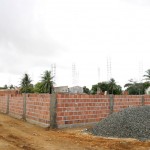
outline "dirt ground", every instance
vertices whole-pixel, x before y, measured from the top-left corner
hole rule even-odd
[[[141,142],[137,140],[131,139],[111,139],[98,137],[90,135],[82,131],[86,129],[86,128],[61,129],[59,130],[50,130],[39,127],[38,126],[27,123],[21,120],[18,120],[2,114],[0,114],[0,150],[131,150],[150,150],[150,141],[148,142]]]

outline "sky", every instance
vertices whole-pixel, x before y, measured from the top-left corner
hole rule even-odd
[[[70,86],[77,85],[90,87],[99,82],[106,81],[111,77],[115,79],[117,83],[123,86],[131,78],[138,81],[143,78],[141,77],[150,67],[149,51],[150,47],[150,0],[67,0],[0,0],[0,86],[8,85],[12,84],[18,86],[25,72],[28,73],[33,81],[34,84],[41,80],[41,76],[45,70],[51,70],[51,65],[56,63],[56,74],[55,78],[56,86],[61,86],[66,85]],[[77,77],[73,78],[72,67],[75,63]]]

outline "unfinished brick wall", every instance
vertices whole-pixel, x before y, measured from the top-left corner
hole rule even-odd
[[[7,113],[12,116],[16,118],[23,119],[33,123],[38,124],[45,127],[49,126],[50,122],[50,95],[48,94],[19,94],[15,95],[9,94],[7,94],[3,96],[0,96],[0,112],[5,113]]]
[[[0,112],[9,114],[12,116],[23,119],[30,122],[46,127],[50,126],[55,127],[62,127],[91,124],[98,122],[102,119],[106,117],[113,112],[118,112],[125,108],[135,106],[150,105],[150,96],[146,95],[142,96],[142,95],[135,96],[131,95],[117,95],[113,96],[109,95],[106,96],[102,95],[97,95],[75,94],[56,94],[56,96],[52,96],[48,94],[24,94],[10,95],[6,94],[0,96]]]
[[[9,113],[10,115],[15,117],[18,118],[22,118],[23,114],[23,96],[19,94],[20,95],[14,95],[16,96],[12,95],[9,95]]]
[[[0,112],[5,113],[7,112],[7,95],[2,95],[4,96],[0,96]]]
[[[98,95],[89,95],[67,94],[58,94],[57,97],[57,121],[58,127],[63,127],[72,126],[76,125],[83,124],[95,123],[106,117],[113,112],[118,112],[128,107],[139,106],[146,105],[150,105],[150,96],[148,95],[140,96],[142,95],[116,95],[111,97],[107,95],[108,96]]]
[[[50,122],[50,95],[48,94],[30,94],[26,96],[26,119],[31,122],[35,123],[39,123],[44,126],[49,126]]]
[[[92,95],[88,95],[82,94],[84,95],[68,94],[58,94],[57,97],[57,121],[58,127],[63,127],[67,125],[84,124],[93,123],[97,122],[102,119],[108,116],[110,111],[109,108],[109,100],[108,96],[96,95],[98,96]]]
[[[114,98],[114,107],[113,111],[116,112],[120,111],[125,108],[135,106],[141,106],[142,104],[142,96],[132,95],[115,95]]]
[[[146,105],[150,105],[150,96],[149,95],[145,95],[144,98],[144,104]]]
[[[13,90],[9,89],[1,89],[0,92],[0,96],[7,95],[8,94],[12,95],[16,95],[20,93],[18,92],[20,91],[16,90],[11,89]]]

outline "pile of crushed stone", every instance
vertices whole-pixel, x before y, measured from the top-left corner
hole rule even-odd
[[[141,106],[139,107],[130,107],[121,111],[117,113],[114,113],[110,115],[106,118],[102,120],[92,128],[91,133],[98,136],[110,137],[125,138],[133,138],[138,139],[143,141],[148,140],[150,140],[150,106]]]

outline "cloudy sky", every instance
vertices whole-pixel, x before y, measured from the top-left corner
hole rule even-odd
[[[51,64],[56,64],[56,77],[55,81],[57,86],[66,85],[72,86],[73,77],[72,76],[72,64],[75,64],[78,75],[78,80],[77,84],[82,86],[85,85],[89,87],[99,81],[105,81],[108,79],[107,60],[110,60],[111,64],[111,77],[115,78],[117,83],[123,85],[130,79],[133,78],[139,80],[146,70],[150,68],[149,49],[150,51],[150,4],[149,0],[69,0],[0,0],[0,85],[9,84],[19,85],[20,80],[24,73],[29,73],[34,83],[40,80],[40,77],[44,70],[51,70]]]

